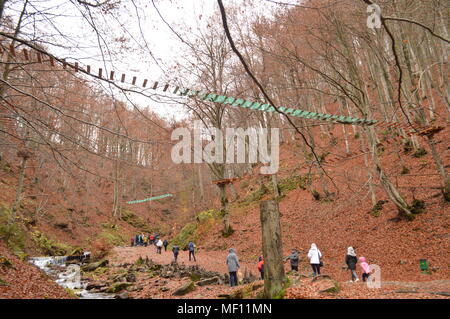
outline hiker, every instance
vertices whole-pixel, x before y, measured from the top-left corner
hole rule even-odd
[[[166,238],[163,242],[163,245],[164,247],[166,253],[167,251],[168,242]]]
[[[347,252],[347,254],[345,258],[345,261],[349,270],[351,271],[351,280],[352,282],[356,282],[359,281],[358,277],[356,273],[356,269],[357,259],[356,254],[353,247],[348,247]]]
[[[238,285],[237,272],[240,267],[238,258],[233,248],[230,248],[229,251],[226,261],[230,278],[230,285],[231,287],[236,286]]]
[[[143,243],[146,248],[148,245],[148,237],[144,235],[143,236]]]
[[[177,259],[179,252],[179,246],[175,244],[175,246],[174,244],[172,250],[174,257],[174,262],[177,263]]]
[[[163,241],[162,243],[161,239],[159,239],[156,244],[157,249],[157,253],[161,254],[162,247],[163,245]]]
[[[135,235],[135,238],[134,245],[137,246],[139,241],[138,235]]]
[[[363,271],[362,275],[362,279],[364,283],[369,277],[370,273],[369,269],[369,265],[366,261],[365,257],[359,257],[360,265]]]
[[[260,276],[261,280],[264,280],[264,261],[262,256],[260,256],[258,260],[259,261],[258,264],[258,271],[260,272]]]
[[[135,246],[134,245],[134,237],[132,237],[131,240],[131,247]]]
[[[307,256],[310,260],[310,263],[313,270],[313,276],[315,277],[320,274],[320,268],[322,264],[321,260],[322,256],[321,252],[320,251],[317,247],[315,243],[312,243],[309,251]]]
[[[155,237],[152,235],[150,237],[150,243],[153,244],[154,244]]]
[[[196,263],[195,252],[195,245],[191,240],[188,244],[189,256],[189,261],[191,261],[191,254],[193,258]]]
[[[298,272],[298,267],[299,259],[298,252],[296,249],[292,249],[291,254],[291,255],[285,258],[285,262],[286,261],[289,259],[290,259],[291,269],[291,271],[295,271],[294,270]]]

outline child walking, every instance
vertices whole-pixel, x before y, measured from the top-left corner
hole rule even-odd
[[[364,283],[365,282],[367,278],[368,279],[370,274],[369,271],[369,265],[366,261],[365,257],[359,257],[360,265],[363,271],[362,275],[362,279]]]

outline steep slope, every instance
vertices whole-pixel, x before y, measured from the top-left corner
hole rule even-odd
[[[383,164],[392,179],[410,203],[414,200],[424,201],[425,207],[422,213],[416,215],[415,220],[409,221],[401,216],[380,187],[378,179],[373,179],[377,200],[386,200],[379,211],[374,212],[367,186],[367,172],[362,155],[351,157],[332,164],[323,164],[338,189],[334,188],[330,181],[315,174],[311,187],[303,189],[295,184],[307,175],[309,169],[300,169],[295,154],[299,152],[294,145],[283,144],[281,152],[279,179],[295,189],[283,191],[285,195],[280,201],[281,222],[284,254],[288,255],[291,248],[300,249],[304,267],[310,268],[305,258],[311,243],[316,243],[323,253],[325,266],[322,271],[340,280],[350,280],[350,275],[343,267],[347,246],[354,246],[358,256],[364,256],[370,263],[380,265],[383,280],[425,280],[450,278],[449,258],[450,254],[450,229],[449,203],[445,202],[439,189],[441,181],[427,147],[428,154],[417,158],[410,153],[401,155],[400,162],[394,148],[396,143],[386,143],[382,158]],[[240,257],[246,262],[254,264],[256,269],[257,258],[261,253],[261,233],[259,215],[259,200],[270,198],[270,194],[261,195],[260,183],[270,187],[269,179],[256,174],[237,183],[241,199],[231,204],[231,223],[236,232],[226,239],[219,236],[221,225],[217,223],[200,242],[202,247],[207,250],[221,250],[231,247],[236,248]],[[343,145],[342,135],[335,130],[333,136],[337,139],[334,146],[327,150],[333,153],[342,153]],[[431,270],[430,274],[421,274],[419,266],[419,259],[427,259]],[[448,141],[449,133],[448,128],[437,136],[438,141]],[[358,141],[352,138],[350,146],[354,154],[358,148]],[[438,147],[441,154],[445,154],[446,145],[439,142]],[[328,199],[323,197],[325,184],[331,194]],[[313,189],[323,198],[317,201],[312,194]],[[403,167],[407,167],[410,172],[402,174]],[[321,141],[324,146],[327,141]],[[449,164],[447,158],[445,164]]]

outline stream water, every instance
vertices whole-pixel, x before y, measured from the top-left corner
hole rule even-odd
[[[67,265],[67,256],[55,256],[53,257],[31,257],[28,261],[36,266],[53,278],[55,278],[56,283],[65,288],[69,288],[75,291],[76,295],[81,299],[110,299],[114,298],[114,294],[100,293],[92,293],[86,290],[87,282],[82,280],[80,272],[80,266],[76,264],[71,264]]]

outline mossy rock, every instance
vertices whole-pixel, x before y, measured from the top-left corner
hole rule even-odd
[[[192,282],[196,282],[200,280],[201,279],[201,275],[200,274],[196,272],[192,272],[189,277]]]
[[[106,291],[106,293],[117,293],[124,290],[133,285],[132,283],[124,282],[119,282],[121,283],[116,283],[111,285]]]
[[[341,288],[340,284],[329,276],[327,275],[324,275],[313,278],[312,283],[317,286],[318,289],[319,287],[319,293],[323,293],[336,294],[340,292]]]
[[[252,283],[244,285],[234,291],[229,295],[227,299],[249,299],[253,298],[253,292],[263,287],[264,285],[263,283],[259,282],[252,282]]]
[[[195,285],[193,281],[190,281],[176,290],[175,291],[172,295],[177,296],[181,296],[193,291],[196,289]]]
[[[84,251],[83,248],[79,247],[74,248],[72,251],[71,251],[69,255],[72,256],[78,256],[83,255]]]
[[[87,264],[82,267],[82,270],[86,272],[93,271],[97,270],[98,268],[105,267],[110,262],[107,260],[103,260],[96,262]]]

